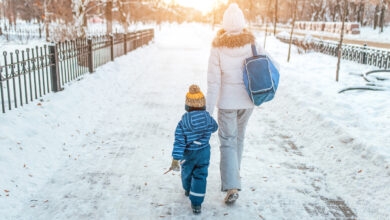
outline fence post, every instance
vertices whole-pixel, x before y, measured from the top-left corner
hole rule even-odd
[[[4,68],[0,67],[0,92],[1,98],[2,112],[5,113],[5,108],[4,99],[3,86],[3,82],[2,75],[3,69]]]
[[[111,48],[110,46],[111,54],[111,61],[114,61],[114,39],[113,35],[110,35],[110,42]]]
[[[56,44],[52,44],[48,46],[49,50],[50,58],[49,56],[50,64],[50,70],[51,82],[52,90],[53,92],[57,92],[62,90],[60,82],[59,67],[58,62],[59,64],[58,57],[58,53],[57,49]]]
[[[144,36],[145,32],[143,30],[141,33],[141,45],[144,46],[145,44],[145,38],[144,40],[145,34]]]
[[[131,42],[132,47],[132,51],[136,49],[136,36],[135,32],[132,32],[132,36],[131,34],[132,38],[131,36],[132,42],[131,40],[132,44]]]
[[[153,41],[155,37],[155,33],[154,29],[151,29],[151,41]]]
[[[140,46],[139,45],[140,38],[139,31],[138,31],[134,34],[136,34],[136,36],[135,40],[136,38],[135,43],[136,41],[135,45],[135,49],[136,49]]]
[[[89,72],[92,73],[94,72],[93,59],[92,41],[92,39],[88,39],[88,62]]]
[[[363,64],[367,64],[367,51],[366,53],[367,49],[367,45],[365,42],[363,49],[363,61],[362,62]]]
[[[124,53],[126,56],[127,52],[127,33],[124,33],[123,37],[124,41]]]
[[[379,54],[378,63],[378,67],[381,68],[383,67],[384,59],[383,59],[385,55],[386,54],[382,51],[380,51]]]

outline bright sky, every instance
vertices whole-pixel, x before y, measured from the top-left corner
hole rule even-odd
[[[225,3],[228,1],[226,0],[175,0],[176,3],[184,6],[196,8],[204,13],[209,11],[214,7],[216,3]],[[171,2],[171,0],[166,0],[167,2]]]

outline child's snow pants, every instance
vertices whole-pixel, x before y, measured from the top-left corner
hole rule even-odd
[[[193,205],[201,205],[204,200],[206,190],[208,171],[209,164],[210,158],[210,147],[208,147],[198,150],[185,150],[183,157],[184,162],[182,165],[181,178],[182,176],[182,183],[184,190],[189,191],[189,197]]]

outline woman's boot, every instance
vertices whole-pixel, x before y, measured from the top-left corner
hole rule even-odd
[[[238,191],[237,189],[232,189],[228,190],[227,194],[224,200],[226,204],[232,204],[237,200],[239,196]]]

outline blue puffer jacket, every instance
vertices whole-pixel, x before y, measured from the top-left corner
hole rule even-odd
[[[216,122],[210,115],[207,111],[192,111],[184,114],[176,129],[175,134],[175,140],[172,155],[175,160],[180,160],[183,158],[183,154],[185,150],[198,150],[210,146],[209,141],[211,134],[217,131],[218,127]]]

